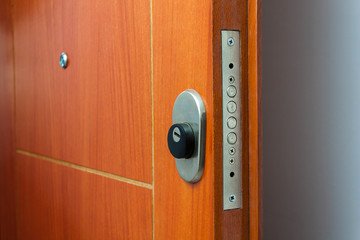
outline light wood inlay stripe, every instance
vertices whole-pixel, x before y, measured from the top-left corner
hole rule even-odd
[[[113,174],[86,167],[72,163],[44,156],[26,151],[25,150],[17,149],[16,152],[27,156],[35,157],[35,158],[50,162],[64,166],[76,169],[82,171],[98,175],[123,182],[137,186],[149,189],[153,189],[153,188],[152,184],[150,184],[135,180],[127,178]],[[22,163],[17,163],[20,164]]]
[[[153,31],[152,10],[152,0],[150,0],[150,57],[151,65],[150,63],[151,71],[151,107],[152,127],[151,131],[152,135],[152,185],[153,186],[152,193],[152,239],[154,240],[155,238],[155,198],[154,183],[155,185],[154,178],[154,160],[155,162],[154,155],[154,102],[153,73]]]
[[[152,135],[152,184],[153,188],[152,193],[152,239],[154,240],[155,238],[155,198],[154,183],[155,185],[154,178],[154,160],[155,162],[154,155],[154,102],[153,73],[153,31],[152,10],[152,0],[150,0],[150,57],[151,65],[150,63],[151,71],[151,107],[152,127],[151,131]]]

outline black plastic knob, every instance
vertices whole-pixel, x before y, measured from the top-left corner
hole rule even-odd
[[[195,136],[192,128],[189,124],[185,123],[180,123],[182,124],[175,124],[170,127],[167,140],[168,142],[168,146],[171,154],[176,158],[190,158],[192,155],[194,151],[195,145]]]

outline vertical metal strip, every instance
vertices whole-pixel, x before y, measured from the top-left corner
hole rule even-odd
[[[221,33],[222,57],[222,86],[223,116],[223,209],[226,210],[242,208],[242,133],[241,128],[242,124],[241,107],[241,48],[240,31],[233,31],[223,30]]]

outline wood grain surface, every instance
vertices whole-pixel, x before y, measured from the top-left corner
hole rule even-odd
[[[262,117],[261,104],[262,100],[261,87],[261,58],[262,54],[261,49],[261,6],[262,0],[249,0],[248,7],[249,16],[248,19],[249,53],[249,133],[249,176],[250,216],[249,220],[250,228],[250,240],[262,240],[263,238],[262,218],[263,214],[262,193]]]
[[[213,109],[212,58],[212,2],[203,0],[197,1],[187,1],[175,0],[171,1],[159,0],[153,0],[153,65],[154,99],[154,148],[155,160],[154,164],[155,190],[155,239],[185,239],[189,240],[214,239],[214,191],[213,186],[214,182],[213,141]],[[190,184],[183,181],[176,170],[175,161],[167,148],[167,132],[172,124],[172,110],[176,97],[183,91],[190,88],[195,89],[202,97],[207,111],[206,152],[205,169],[202,179],[196,184]]]
[[[15,157],[14,152],[15,148],[14,105],[14,81],[13,58],[13,37],[12,28],[11,7],[10,0],[1,1],[0,14],[0,240],[16,239],[15,202],[15,180],[14,175]]]
[[[152,195],[151,190],[121,182],[101,176],[77,170],[32,157],[18,154],[17,158],[18,196],[18,223],[19,239],[60,239],[74,240],[107,239],[138,239],[147,240],[152,238],[152,205],[151,201]]]
[[[247,17],[247,1],[236,0],[236,1],[221,0],[213,1],[213,48],[214,56],[213,60],[214,70],[214,139],[222,139],[222,90],[221,47],[221,30],[236,30],[240,31],[241,39],[241,74],[242,82],[241,87],[242,101],[241,105],[242,125],[242,180],[243,202],[243,208],[234,210],[223,211],[223,205],[222,190],[223,186],[222,161],[215,161],[214,174],[215,201],[216,235],[215,239],[233,240],[238,239],[249,239],[249,176],[248,172],[249,168],[248,162],[249,144],[248,140],[249,136],[248,121],[248,44]],[[214,150],[215,159],[222,159],[222,141],[215,141]]]
[[[15,51],[16,67],[16,84],[17,148],[70,162],[148,183],[152,182],[152,146],[151,87],[150,34],[150,6],[149,1],[138,0],[110,1],[90,0],[68,1],[42,0],[14,0]],[[66,70],[62,69],[58,63],[61,52],[67,52],[70,61]]]
[[[0,206],[0,239],[15,239],[15,229],[13,168],[15,156],[15,142],[14,115],[16,115],[17,225],[19,239],[184,239],[189,240],[230,239],[255,240],[262,239],[261,104],[261,11],[261,0],[168,1],[162,0],[143,1],[139,0],[110,1],[90,0],[66,1],[44,0],[13,0],[15,71],[13,67],[10,4],[1,9],[0,24],[0,144],[5,147],[0,149],[0,194],[7,194],[1,200],[7,207]],[[222,194],[222,121],[221,47],[220,33],[222,29],[241,31],[242,95],[243,209],[223,211]],[[205,171],[199,183],[190,184],[183,181],[176,170],[175,162],[167,147],[167,132],[172,123],[172,110],[176,97],[183,91],[190,88],[198,91],[203,98],[207,112],[206,153]],[[62,51],[69,55],[69,64],[66,71],[59,66],[59,57]],[[15,97],[13,78],[15,74],[16,80]],[[116,178],[110,178],[108,173],[117,174]],[[75,164],[60,164],[61,160]]]

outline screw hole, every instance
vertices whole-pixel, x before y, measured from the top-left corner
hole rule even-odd
[[[230,76],[229,79],[229,83],[232,83],[230,84],[234,83],[235,79],[233,76]]]
[[[230,63],[229,66],[230,69],[233,69],[234,66],[233,63]]]
[[[230,175],[230,177],[234,177],[235,173],[233,172],[231,172]]]

